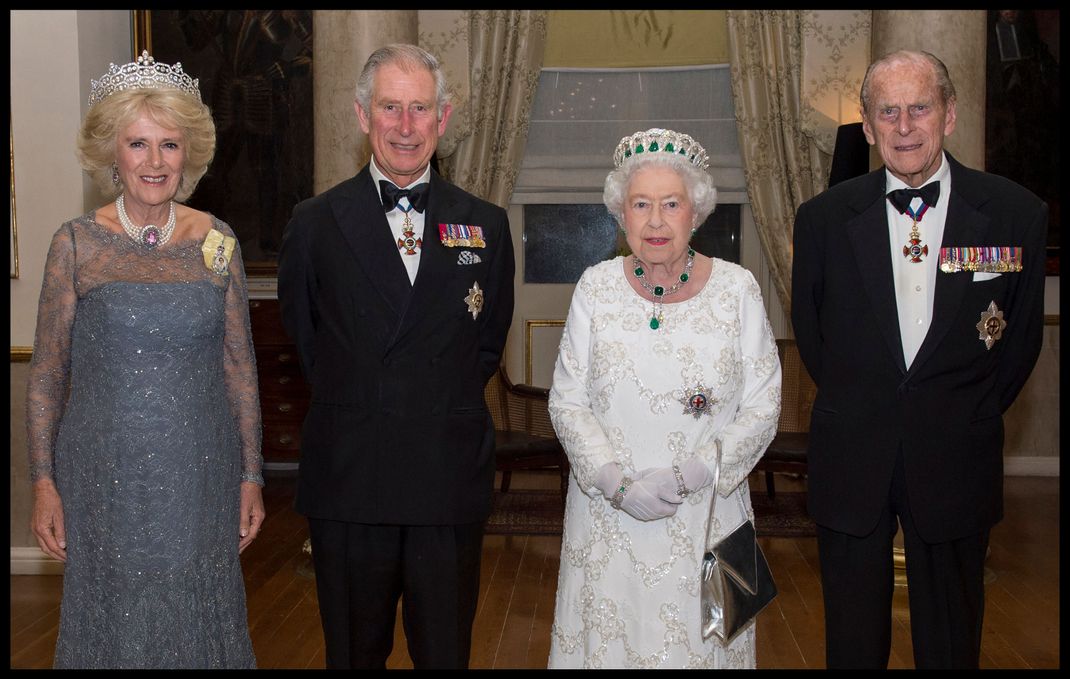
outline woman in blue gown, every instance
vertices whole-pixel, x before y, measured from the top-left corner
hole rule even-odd
[[[194,81],[176,65],[156,63],[146,51],[137,61],[110,70],[92,85],[89,109],[78,136],[78,155],[83,167],[116,200],[62,225],[51,240],[40,299],[27,399],[28,441],[34,504],[31,526],[42,550],[65,563],[61,618],[54,663],[55,668],[254,668],[239,553],[256,537],[265,515],[261,494],[260,411],[245,278],[239,249],[230,226],[211,215],[182,205],[206,171],[215,149],[215,127]]]

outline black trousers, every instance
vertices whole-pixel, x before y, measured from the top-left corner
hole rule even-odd
[[[829,669],[885,669],[890,655],[894,576],[892,550],[898,522],[904,534],[911,631],[915,668],[920,669],[978,668],[984,604],[984,561],[989,539],[989,530],[949,542],[930,544],[920,538],[911,519],[901,453],[895,469],[886,507],[873,533],[860,538],[817,526],[826,627],[826,660]]]
[[[327,669],[383,669],[392,649],[398,599],[402,599],[402,617],[409,653],[416,669],[467,669],[471,643],[471,629],[478,599],[483,523],[428,526],[367,525],[309,518],[309,523],[318,598],[326,647]]]

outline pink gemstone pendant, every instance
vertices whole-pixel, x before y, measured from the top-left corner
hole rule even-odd
[[[153,225],[147,225],[142,231],[142,243],[148,247],[154,248],[158,245],[160,236],[159,230]]]

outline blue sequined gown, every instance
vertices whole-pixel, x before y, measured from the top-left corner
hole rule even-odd
[[[248,668],[256,666],[248,631],[244,584],[238,552],[239,499],[241,478],[260,480],[260,423],[255,371],[241,259],[236,250],[227,275],[214,274],[203,261],[199,242],[170,243],[152,252],[86,217],[65,224],[53,238],[42,292],[28,398],[31,466],[35,478],[52,473],[63,503],[68,547],[60,625],[54,664],[55,668]],[[215,219],[214,228],[232,237],[231,228]]]

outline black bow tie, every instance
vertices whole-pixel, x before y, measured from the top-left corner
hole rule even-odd
[[[420,214],[424,211],[428,199],[429,187],[429,182],[419,184],[409,189],[401,189],[390,182],[385,180],[379,180],[381,198],[385,212],[389,212],[395,208],[402,197],[407,197],[412,208]]]
[[[935,181],[916,189],[912,188],[894,190],[888,193],[887,197],[901,214],[907,211],[914,197],[921,197],[925,204],[930,207],[935,207],[938,201],[940,190],[939,181]]]

